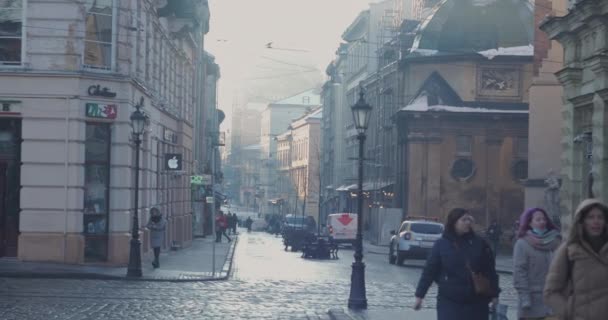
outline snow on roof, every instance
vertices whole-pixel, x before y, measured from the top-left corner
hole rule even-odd
[[[443,112],[466,113],[499,113],[522,114],[527,114],[529,110],[512,110],[498,109],[480,108],[459,106],[437,105],[429,106],[428,101],[426,96],[421,96],[416,99],[410,104],[400,109],[402,111],[432,112]]]
[[[501,47],[497,49],[492,49],[479,52],[478,53],[483,56],[490,60],[497,56],[534,56],[534,48],[531,44],[526,46],[522,46],[512,47],[503,48]]]

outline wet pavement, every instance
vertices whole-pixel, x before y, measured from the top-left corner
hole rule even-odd
[[[165,282],[138,282],[103,280],[69,280],[0,278],[0,319],[13,320],[46,319],[310,319],[330,319],[327,310],[346,306],[350,288],[350,276],[353,251],[341,249],[338,260],[307,260],[300,257],[301,253],[284,251],[280,238],[264,233],[241,233],[235,254],[232,275],[228,281],[175,283]],[[387,264],[387,256],[366,251],[366,284],[369,312],[361,319],[386,319],[389,313],[401,315],[412,310],[408,308],[414,303],[413,294],[421,269],[400,267]],[[516,300],[509,275],[501,275],[501,284],[503,288],[502,302],[508,304],[512,310]],[[425,311],[416,314],[416,319],[434,319],[434,287],[425,302]]]

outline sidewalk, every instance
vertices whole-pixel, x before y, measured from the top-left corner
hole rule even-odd
[[[396,319],[419,320],[435,320],[437,315],[435,310],[431,309],[422,309],[419,311],[415,311],[412,309],[390,309],[376,310],[376,309],[360,311],[355,311],[344,308],[338,308],[334,309],[331,309],[327,312],[331,320],[377,320]]]
[[[498,273],[505,274],[513,274],[512,259],[512,255],[506,254],[499,254],[496,259],[496,269]],[[374,254],[378,254],[388,256],[389,250],[389,246],[379,246],[371,244],[371,243],[365,239],[363,245],[364,249],[364,253]],[[405,259],[403,266],[407,267],[416,268],[423,268],[425,263],[425,259]]]
[[[113,267],[94,265],[69,265],[53,263],[24,262],[13,259],[0,259],[0,277],[43,278],[95,279],[116,280],[163,281],[177,282],[182,281],[200,281],[223,280],[227,279],[231,270],[235,248],[239,238],[234,235],[231,243],[217,243],[215,255],[216,259],[215,275],[213,273],[212,254],[215,237],[209,237],[201,239],[194,239],[190,247],[176,251],[165,251],[160,254],[160,269],[154,269],[151,264],[153,258],[151,254],[142,255],[142,266],[143,276],[139,278],[126,278],[127,267]]]

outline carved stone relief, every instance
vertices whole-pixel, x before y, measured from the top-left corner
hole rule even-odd
[[[521,72],[517,69],[509,67],[482,67],[478,69],[477,82],[477,95],[483,98],[521,98]]]

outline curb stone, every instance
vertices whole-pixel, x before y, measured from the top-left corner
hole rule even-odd
[[[150,282],[196,282],[219,281],[227,280],[232,269],[234,253],[239,238],[235,237],[231,244],[222,269],[217,276],[213,275],[209,272],[191,272],[189,273],[175,272],[175,276],[166,276],[146,277],[145,275],[140,278],[130,278],[125,275],[125,268],[118,269],[110,274],[106,274],[99,272],[51,272],[15,271],[0,271],[0,277],[9,278],[56,279],[91,280],[135,281]]]

